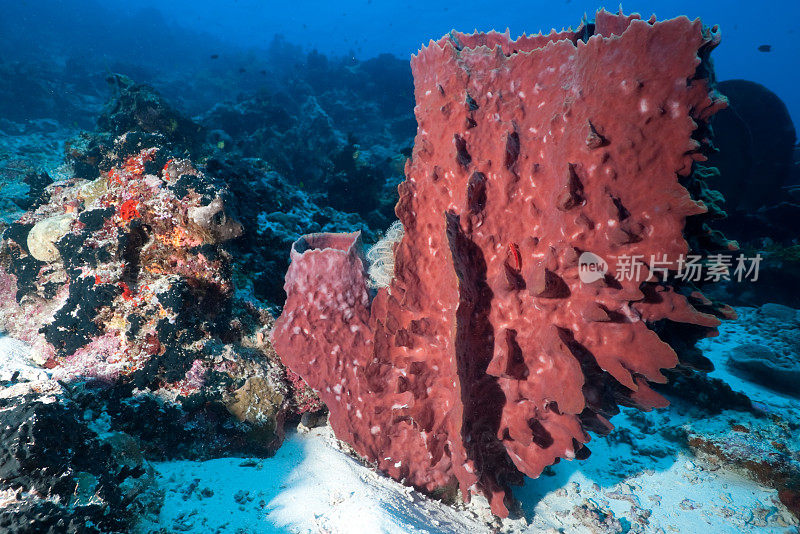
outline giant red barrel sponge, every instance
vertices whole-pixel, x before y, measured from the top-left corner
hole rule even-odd
[[[677,353],[665,340],[669,325],[683,325],[711,336],[726,310],[659,277],[614,278],[622,257],[665,259],[665,269],[676,269],[677,258],[690,252],[684,232],[687,218],[702,216],[707,207],[684,187],[708,143],[706,121],[726,102],[710,88],[708,53],[718,42],[717,31],[683,17],[661,22],[599,11],[594,22],[569,31],[510,39],[508,34],[451,34],[425,47],[412,59],[418,129],[396,210],[405,232],[394,253],[394,279],[371,296],[358,234],[313,234],[295,242],[285,287],[288,299],[272,333],[273,345],[285,364],[314,388],[330,410],[330,422],[337,436],[394,478],[429,492],[459,489],[465,499],[477,491],[487,496],[496,515],[508,514],[504,500],[509,486],[559,460],[587,457],[588,431],[608,432],[619,404],[649,409],[667,404],[648,384],[666,380],[661,371],[680,364]],[[584,282],[579,275],[579,257],[588,251],[606,260],[609,273]]]

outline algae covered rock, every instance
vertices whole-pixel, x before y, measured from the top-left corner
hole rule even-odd
[[[255,376],[246,379],[245,383],[234,392],[227,405],[228,410],[239,421],[247,424],[252,430],[249,435],[249,439],[265,443],[275,442],[275,435],[283,437],[283,425],[285,417],[285,411],[281,409],[287,400],[287,389],[284,385],[264,377]]]
[[[752,380],[773,389],[800,397],[800,362],[796,353],[791,352],[787,353],[778,352],[757,344],[747,343],[739,346],[729,352],[728,361],[733,368],[743,373]]]
[[[800,322],[800,313],[795,309],[785,305],[774,303],[766,303],[759,308],[759,313],[766,318],[773,319],[791,324],[791,323]]]
[[[56,243],[67,234],[76,218],[72,213],[66,213],[47,218],[35,224],[28,234],[27,241],[27,245],[31,256],[40,261],[47,262],[53,262],[59,258],[59,252],[56,247]]]
[[[153,470],[143,458],[133,438],[114,435],[106,438],[93,431],[76,404],[63,397],[63,391],[54,385],[40,392],[40,383],[32,383],[10,394],[6,391],[0,400],[0,494],[4,496],[4,505],[0,511],[0,530],[6,533],[53,532],[75,532],[100,533],[129,531],[139,514],[152,505],[158,507],[158,497],[146,495],[155,480]],[[125,452],[114,443],[127,443]]]
[[[129,399],[136,389],[171,407],[164,415],[186,442],[198,441],[194,433],[183,428],[188,422],[215,437],[203,446],[209,451],[269,454],[283,441],[282,424],[291,396],[276,358],[256,346],[256,334],[266,326],[270,314],[246,293],[234,291],[233,259],[226,247],[245,230],[231,212],[232,196],[224,183],[205,173],[201,165],[185,156],[193,150],[176,147],[192,138],[196,125],[180,117],[148,89],[125,83],[100,123],[107,131],[88,135],[83,146],[68,149],[74,173],[44,187],[41,200],[5,229],[0,245],[0,293],[6,304],[0,312],[0,328],[30,348],[30,359],[50,370],[51,375],[67,384],[98,383],[117,389]],[[248,398],[237,403],[241,421],[225,408],[250,377],[263,377],[277,393]],[[259,403],[253,414],[244,403],[248,399]],[[140,417],[135,410],[124,412],[132,419]]]

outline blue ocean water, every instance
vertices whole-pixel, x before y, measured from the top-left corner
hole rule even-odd
[[[720,25],[723,42],[713,55],[719,80],[740,78],[757,81],[776,93],[787,104],[795,123],[800,123],[800,46],[794,21],[800,19],[800,3],[792,0],[778,0],[762,3],[723,0],[693,1],[682,0],[630,1],[619,4],[580,0],[552,1],[511,1],[500,4],[478,0],[455,2],[438,1],[354,0],[338,2],[308,0],[296,2],[249,0],[223,2],[188,0],[157,1],[153,0],[120,1],[4,0],[0,24],[0,60],[7,61],[53,52],[53,47],[66,55],[75,54],[87,62],[121,60],[178,69],[203,66],[208,56],[221,50],[250,51],[257,57],[278,34],[284,36],[288,42],[329,55],[350,55],[364,60],[387,52],[406,59],[431,39],[437,39],[451,30],[510,30],[512,35],[578,26],[584,14],[591,16],[599,8],[639,13],[645,18],[654,13],[660,20],[681,15],[701,18],[706,25]],[[763,44],[772,47],[769,52],[758,51]]]

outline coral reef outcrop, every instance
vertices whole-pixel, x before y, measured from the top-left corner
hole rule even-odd
[[[54,378],[69,384],[95,382],[148,411],[163,403],[163,424],[190,443],[195,428],[213,435],[195,454],[233,452],[271,454],[282,442],[284,417],[292,398],[284,369],[262,339],[272,317],[247,295],[235,296],[232,259],[224,247],[243,233],[242,225],[230,214],[231,195],[223,183],[207,175],[185,155],[202,151],[192,144],[202,129],[170,108],[152,90],[119,77],[111,77],[119,91],[99,120],[100,132],[85,134],[67,150],[73,173],[52,182],[48,176],[31,174],[29,210],[5,228],[0,246],[0,293],[5,304],[0,314],[0,331],[32,347],[29,355]],[[258,384],[257,406],[245,406],[239,393],[248,381]]]
[[[752,320],[758,323],[761,330],[769,335],[770,342],[766,344],[760,340],[741,344],[733,348],[728,354],[728,364],[733,372],[773,390],[797,397],[800,396],[800,356],[800,315],[795,309],[778,304],[768,303],[753,311],[746,312]]]
[[[111,432],[99,422],[86,420],[85,415],[73,401],[63,397],[64,390],[53,381],[23,383],[5,389],[0,394],[0,494],[3,504],[0,514],[0,530],[10,534],[37,532],[74,532],[101,533],[130,531],[140,514],[159,509],[159,497],[153,489],[155,477],[153,469],[144,458],[135,438],[121,432]]]
[[[305,59],[298,50],[285,50],[286,61],[303,63],[274,91],[261,91],[233,102],[220,103],[199,119],[226,154],[266,160],[293,185],[311,193],[324,195],[323,205],[346,212],[359,214],[372,227],[386,227],[391,220],[396,188],[402,178],[403,150],[409,150],[414,133],[411,73],[406,62],[387,55],[361,62],[341,62],[312,51]]]
[[[709,146],[708,118],[726,103],[710,88],[708,54],[719,41],[718,33],[684,17],[661,22],[599,11],[595,22],[570,31],[510,39],[507,34],[451,34],[424,48],[412,59],[418,130],[396,211],[405,231],[394,252],[394,277],[389,286],[370,293],[359,234],[309,234],[293,244],[285,286],[288,300],[272,334],[273,345],[285,364],[314,388],[330,410],[330,421],[338,437],[394,478],[430,492],[484,493],[498,516],[508,514],[505,499],[510,486],[560,460],[588,457],[589,431],[607,433],[619,404],[649,409],[668,404],[648,384],[667,381],[661,370],[675,367],[684,354],[694,358],[690,349],[672,350],[670,330],[679,328],[686,339],[712,335],[727,311],[687,285],[669,282],[691,244],[712,244],[714,235],[685,235],[683,231],[708,232],[705,225],[686,222],[709,212],[695,165]],[[580,257],[588,251],[604,260],[608,271],[584,283],[580,277]],[[627,257],[643,276],[613,276],[623,270]],[[647,270],[652,257],[659,261],[662,269]]]
[[[714,166],[707,178],[707,184],[723,193],[725,202],[719,204],[726,214],[714,227],[737,241],[743,253],[750,257],[761,256],[758,279],[749,283],[727,282],[716,286],[711,292],[716,297],[732,305],[757,306],[767,303],[779,303],[795,307],[800,300],[800,274],[796,229],[800,223],[800,189],[799,185],[800,153],[797,146],[796,129],[786,106],[777,95],[758,83],[746,80],[727,80],[719,83],[718,88],[729,100],[730,106],[713,117],[715,151],[709,155],[708,165]]]
[[[754,211],[763,206],[775,205],[787,199],[782,187],[789,184],[793,159],[793,152],[797,138],[794,125],[786,105],[777,95],[761,84],[749,80],[733,79],[719,82],[718,89],[729,100],[729,107],[714,117],[712,121],[715,131],[714,145],[720,150],[709,156],[709,163],[720,169],[720,177],[710,184],[724,194],[728,211]],[[727,225],[736,224],[735,219]]]

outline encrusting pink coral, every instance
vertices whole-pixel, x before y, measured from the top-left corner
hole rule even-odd
[[[288,301],[272,333],[273,345],[285,364],[314,388],[330,410],[330,422],[337,436],[394,478],[427,491],[459,487],[465,499],[478,490],[487,496],[496,515],[507,515],[504,499],[509,486],[559,460],[587,457],[588,430],[607,433],[618,403],[648,409],[667,404],[647,383],[667,381],[661,371],[679,364],[676,352],[653,330],[655,323],[688,323],[711,335],[724,312],[696,294],[690,301],[667,282],[604,278],[584,284],[578,275],[578,257],[587,250],[604,258],[613,274],[621,256],[669,258],[668,268],[689,251],[683,232],[686,218],[706,211],[680,182],[702,157],[706,120],[726,103],[709,89],[706,55],[718,42],[718,33],[684,17],[661,22],[599,11],[594,24],[567,31],[510,40],[508,34],[451,34],[421,50],[412,60],[418,130],[396,211],[406,231],[395,251],[395,278],[371,299],[358,234],[311,234],[295,242],[285,286]]]

